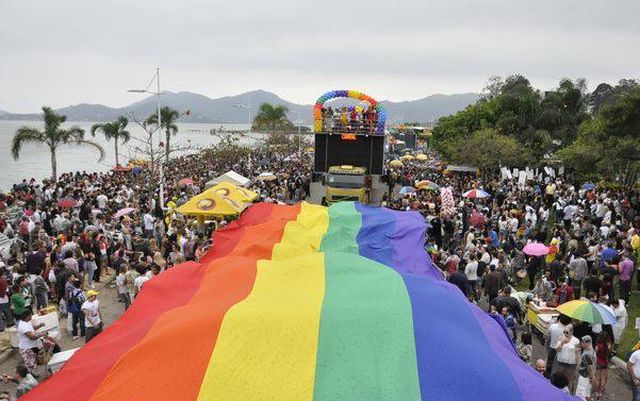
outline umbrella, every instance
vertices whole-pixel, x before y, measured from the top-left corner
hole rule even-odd
[[[421,189],[428,190],[439,190],[440,186],[433,182],[428,180],[424,180],[415,184],[415,188],[418,189],[423,190]]]
[[[406,194],[413,193],[416,191],[415,188],[408,186],[404,186],[406,187],[402,187],[399,192],[400,195],[404,195]]]
[[[264,172],[260,174],[259,174],[257,178],[258,180],[267,181],[271,181],[277,179],[277,178],[273,173],[269,172]]]
[[[403,167],[403,164],[401,160],[394,160],[389,163],[389,165],[392,167]]]
[[[477,228],[482,227],[485,223],[486,222],[485,218],[483,214],[476,211],[470,215],[469,220],[470,224]]]
[[[523,248],[523,252],[528,255],[531,256],[543,256],[548,254],[549,252],[549,248],[543,244],[541,243],[534,242],[528,244]]]
[[[194,182],[192,179],[188,178],[182,178],[178,183],[178,184],[180,187],[184,187],[189,186],[194,184]]]
[[[114,167],[113,166],[112,171],[117,172],[128,172],[132,170],[132,168],[128,166],[124,166],[118,165]]]
[[[615,324],[617,321],[616,317],[608,310],[604,307],[602,305],[585,300],[574,300],[565,303],[557,307],[557,311],[565,315],[584,322],[599,324]]]
[[[462,196],[467,198],[474,199],[479,198],[477,199],[491,197],[489,196],[491,195],[484,191],[478,189],[474,189],[463,193],[463,195]]]
[[[581,186],[581,189],[588,191],[591,191],[595,189],[596,187],[597,186],[593,183],[589,182],[585,183]]]
[[[124,208],[117,211],[113,216],[114,219],[118,219],[119,218],[135,211],[137,209],[128,207],[129,208]]]
[[[416,157],[416,159],[420,161],[424,161],[428,160],[428,156],[424,154],[418,154]]]
[[[77,206],[78,202],[74,199],[70,198],[64,198],[59,200],[58,199],[57,205],[58,207],[63,208],[72,208],[76,206]]]
[[[609,261],[613,259],[617,256],[618,256],[618,252],[615,249],[611,248],[607,248],[605,249],[604,249],[601,256],[604,261]]]
[[[88,231],[95,232],[99,232],[99,228],[97,226],[93,225],[89,225],[83,230],[86,232],[90,232]]]

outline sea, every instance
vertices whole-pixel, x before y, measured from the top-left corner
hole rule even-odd
[[[17,129],[24,126],[42,129],[44,123],[36,121],[0,121],[0,190],[7,192],[14,184],[26,179],[34,178],[41,180],[51,175],[51,165],[50,152],[46,146],[25,145],[22,149],[18,160],[14,160],[11,154],[11,141]],[[98,133],[95,138],[91,136],[91,128],[94,122],[66,122],[63,127],[77,126],[85,130],[85,139],[93,140],[101,145],[105,151],[105,158],[99,162],[99,152],[91,146],[78,146],[70,145],[61,147],[57,152],[58,173],[81,171],[107,171],[115,165],[115,154],[113,140],[108,141]],[[211,146],[219,142],[219,138],[210,134],[210,130],[224,130],[245,131],[249,129],[249,124],[233,124],[178,123],[178,133],[172,137],[172,146],[187,147],[191,148],[187,152],[194,152],[199,149]],[[143,155],[135,151],[135,147],[140,147],[141,143],[133,138],[144,139],[147,134],[142,128],[134,123],[130,123],[127,128],[133,137],[127,144],[119,146],[119,158],[121,164],[125,164],[131,158],[136,158]],[[248,143],[255,142],[259,134],[251,134],[243,137],[240,143]],[[157,132],[154,136],[154,144],[157,145],[165,137]]]

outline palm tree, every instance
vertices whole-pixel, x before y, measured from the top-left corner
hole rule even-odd
[[[283,130],[292,126],[292,124],[287,117],[288,108],[286,106],[280,105],[275,106],[268,103],[263,103],[259,108],[258,113],[253,122],[255,129],[265,129],[273,131],[279,128]]]
[[[169,161],[170,149],[170,141],[171,135],[175,135],[178,131],[178,127],[175,123],[180,116],[179,112],[168,107],[165,106],[160,109],[161,117],[161,127],[165,132],[165,163]],[[145,123],[148,125],[157,125],[157,112],[148,117]]]
[[[67,129],[62,129],[61,126],[68,118],[64,115],[57,115],[50,107],[44,106],[42,108],[44,115],[44,130],[42,131],[35,128],[27,127],[22,127],[17,130],[12,140],[11,152],[14,160],[18,160],[23,145],[29,143],[40,145],[44,144],[49,148],[51,155],[52,176],[53,180],[57,180],[57,161],[56,156],[58,148],[62,145],[70,144],[83,145],[90,145],[97,149],[100,153],[99,161],[104,160],[104,150],[100,145],[92,141],[84,140],[85,131],[76,126],[71,127]]]
[[[121,139],[123,144],[127,143],[130,139],[131,135],[130,132],[125,129],[128,124],[128,119],[122,115],[118,119],[112,122],[99,124],[94,124],[91,129],[91,133],[94,138],[97,132],[101,132],[107,140],[115,139],[115,154],[116,166],[120,166],[119,160],[118,143]]]

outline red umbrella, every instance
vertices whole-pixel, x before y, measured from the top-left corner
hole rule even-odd
[[[64,198],[59,200],[58,199],[57,205],[58,207],[63,208],[72,208],[76,206],[77,206],[78,202],[74,199],[70,198]]]
[[[183,187],[195,184],[194,183],[194,181],[192,179],[188,178],[182,178],[178,183],[179,186],[182,187]]]

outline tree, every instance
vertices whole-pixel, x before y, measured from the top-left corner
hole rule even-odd
[[[131,136],[129,131],[125,130],[128,124],[128,119],[122,115],[118,119],[112,122],[99,124],[94,124],[91,129],[91,133],[94,138],[97,132],[101,132],[107,140],[115,139],[115,155],[116,165],[120,166],[119,160],[118,143],[121,139],[123,145],[130,140]]]
[[[518,142],[515,138],[499,134],[496,130],[490,129],[484,129],[474,132],[470,138],[462,143],[453,151],[452,160],[457,163],[473,165],[482,171],[486,172],[498,169],[500,165],[517,166],[525,166],[530,157],[525,150],[523,150]]]
[[[67,117],[63,115],[56,114],[50,107],[42,106],[44,123],[44,130],[24,126],[17,130],[12,140],[11,152],[14,159],[17,160],[24,144],[46,145],[50,149],[51,156],[52,176],[53,180],[57,180],[57,152],[60,146],[68,144],[83,145],[88,145],[97,149],[100,154],[99,161],[104,160],[104,150],[100,145],[92,141],[84,140],[85,131],[76,126],[64,129],[60,126],[66,121]]]
[[[543,93],[532,87],[529,81],[521,75],[512,75],[503,80],[499,77],[491,77],[484,91],[484,95],[479,101],[454,115],[441,118],[433,131],[434,146],[446,157],[451,157],[459,147],[464,145],[476,131],[489,128],[495,130],[497,134],[514,138],[527,153],[533,166],[543,161],[547,155],[572,143],[576,138],[581,124],[590,119],[587,104],[586,84],[584,80],[576,80],[562,79],[555,90]]]
[[[258,113],[254,119],[253,124],[253,128],[259,130],[267,130],[273,132],[279,130],[283,131],[291,128],[294,125],[288,120],[287,115],[288,109],[286,106],[280,105],[275,106],[268,103],[262,103],[259,108]]]
[[[579,134],[575,142],[570,146],[558,152],[558,156],[581,177],[588,177],[598,174],[610,180],[625,181],[630,171],[636,171],[640,160],[640,86],[616,96],[602,105],[598,114],[591,120],[581,125]]]
[[[170,142],[171,136],[177,134],[178,128],[176,122],[180,116],[179,112],[168,107],[165,106],[160,109],[161,123],[161,128],[165,133],[165,141],[164,145],[165,151],[165,163],[169,161],[169,157],[171,152]],[[157,126],[158,119],[157,112],[151,115],[146,121],[146,124],[151,125]]]

